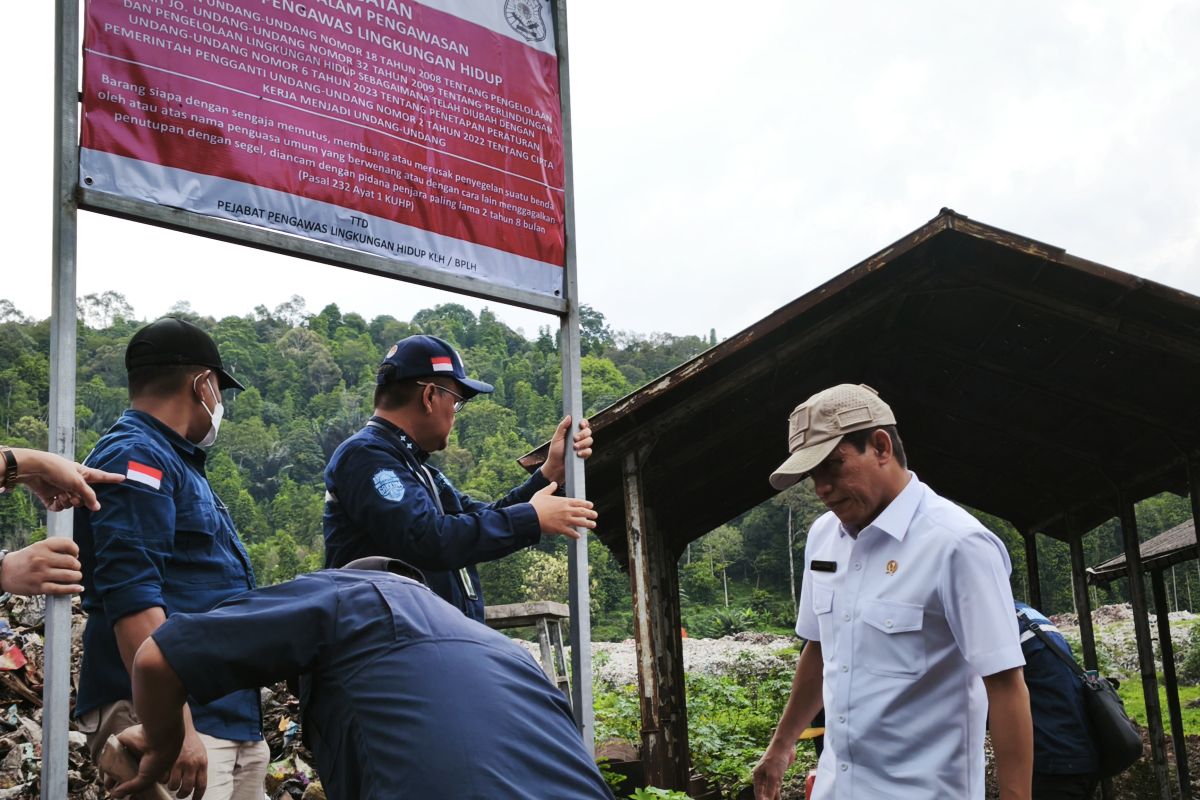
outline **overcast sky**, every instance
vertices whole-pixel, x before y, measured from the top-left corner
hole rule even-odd
[[[1200,4],[1180,2],[848,3],[778,1],[752,3],[571,0],[569,7],[579,266],[582,301],[603,312],[617,330],[730,335],[924,223],[943,206],[1122,270],[1200,295]],[[385,312],[403,319],[437,302],[484,302],[88,214],[80,214],[79,295],[112,289],[126,295],[139,317],[154,318],[182,299],[203,315],[240,315],[302,295],[313,312],[330,302],[368,317]],[[7,187],[0,200],[6,243],[0,295],[39,319],[49,315],[52,187],[53,1],[6,3],[8,40],[0,52],[7,112],[0,133]],[[531,335],[555,318],[490,303],[501,319]]]

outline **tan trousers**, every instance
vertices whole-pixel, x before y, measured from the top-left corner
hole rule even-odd
[[[198,733],[208,755],[207,789],[204,800],[263,800],[265,779],[269,758],[269,749],[264,741],[244,742],[221,739]],[[119,701],[84,714],[78,721],[78,729],[86,734],[90,756],[96,761],[108,737],[138,723],[131,702]]]

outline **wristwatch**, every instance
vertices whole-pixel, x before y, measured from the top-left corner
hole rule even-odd
[[[11,448],[6,446],[0,446],[0,454],[2,454],[4,462],[4,471],[3,478],[0,482],[0,492],[7,491],[10,487],[15,486],[18,470],[18,466],[15,454]]]

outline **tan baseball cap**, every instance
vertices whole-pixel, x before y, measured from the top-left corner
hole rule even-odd
[[[860,430],[896,424],[893,412],[874,389],[864,384],[840,384],[817,393],[795,408],[789,418],[789,448],[792,455],[771,474],[770,482],[777,491],[787,488],[802,480],[836,448],[845,434]]]

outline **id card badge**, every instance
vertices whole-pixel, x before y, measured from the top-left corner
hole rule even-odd
[[[465,567],[459,569],[459,575],[464,591],[469,599],[474,600],[478,598],[468,569]]]

